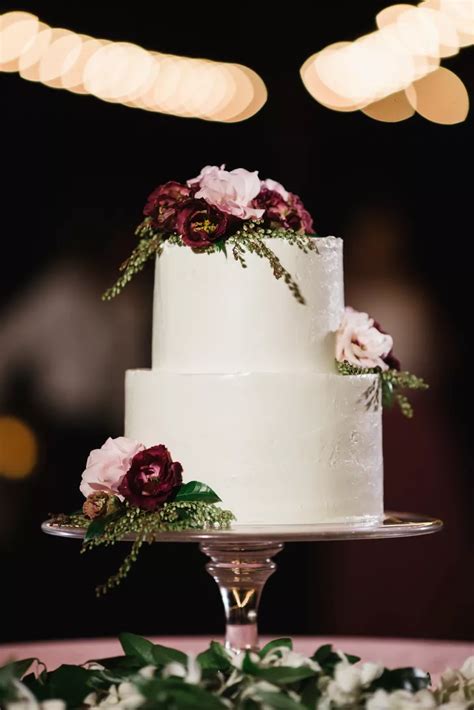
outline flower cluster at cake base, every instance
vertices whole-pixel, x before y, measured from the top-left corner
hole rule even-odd
[[[364,403],[367,410],[378,410],[381,406],[390,408],[396,403],[405,417],[412,418],[413,408],[403,390],[425,390],[429,385],[422,379],[407,371],[402,371],[400,363],[393,353],[393,338],[385,332],[377,322],[366,313],[356,311],[350,307],[346,307],[342,321],[336,335],[336,365],[339,373],[343,375],[359,375],[376,374],[379,378],[368,387],[363,396]]]
[[[194,481],[183,483],[181,464],[173,460],[169,451],[163,444],[147,448],[142,444],[125,437],[119,437],[115,439],[109,438],[100,449],[93,450],[89,455],[79,488],[86,498],[81,511],[70,515],[61,514],[52,516],[51,524],[74,528],[85,528],[83,551],[102,545],[111,545],[129,535],[134,535],[134,540],[131,549],[118,571],[96,590],[99,595],[118,585],[127,575],[143,544],[153,542],[157,534],[163,532],[215,528],[228,529],[234,517],[232,513],[217,506],[221,498],[205,483]]]
[[[148,260],[161,255],[166,243],[191,248],[196,254],[222,252],[226,256],[230,253],[243,268],[247,267],[246,255],[255,254],[269,262],[275,279],[283,279],[298,302],[306,303],[297,283],[265,241],[269,238],[286,240],[305,252],[317,250],[312,218],[297,195],[289,192],[279,183],[270,179],[260,180],[257,173],[240,168],[228,172],[223,166],[205,166],[199,175],[183,184],[173,181],[161,185],[150,194],[144,209],[145,218],[136,231],[139,242],[128,259],[120,267],[121,274],[116,283],[104,295],[105,301],[114,298],[135,275],[141,271]]]
[[[472,710],[474,706],[474,657],[468,658],[459,670],[447,669],[436,688],[432,686],[429,674],[417,668],[402,668],[390,670],[372,662],[359,663],[359,658],[334,650],[331,645],[321,646],[310,658],[294,651],[291,640],[287,638],[273,640],[258,652],[235,653],[212,641],[210,648],[195,656],[157,644],[137,635],[125,633],[119,637],[125,655],[90,662],[84,666],[63,666],[54,671],[30,672],[35,662],[31,659],[9,664],[0,669],[0,703],[8,710],[21,707],[39,710],[65,710],[69,708],[114,708],[124,710],[139,708],[190,708],[256,710],[284,709],[329,710],[408,710],[412,708],[451,710]]]

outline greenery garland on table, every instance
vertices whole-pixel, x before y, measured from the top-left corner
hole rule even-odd
[[[90,708],[189,710],[222,710],[234,708],[238,710],[406,710],[439,708],[443,710],[474,710],[474,656],[466,660],[460,670],[446,670],[437,687],[432,687],[429,674],[417,668],[401,668],[390,670],[374,663],[358,663],[360,659],[334,650],[331,645],[323,645],[310,657],[294,652],[291,639],[284,638],[271,641],[261,651],[237,653],[225,649],[220,643],[212,642],[209,648],[196,656],[156,644],[134,634],[124,633],[119,637],[125,655],[89,662],[83,666],[63,665],[50,673],[36,658],[13,662],[0,668],[0,707],[6,710],[80,710]],[[40,664],[35,673],[30,672],[35,663]]]

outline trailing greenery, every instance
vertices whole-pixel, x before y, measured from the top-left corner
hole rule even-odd
[[[432,688],[429,674],[417,668],[402,668],[390,670],[373,663],[357,665],[360,659],[334,650],[331,645],[321,646],[310,658],[295,652],[290,638],[275,639],[258,652],[236,653],[213,641],[207,650],[195,656],[158,644],[131,633],[123,633],[119,636],[124,655],[90,662],[84,666],[63,665],[50,673],[43,667],[34,672],[34,658],[0,667],[0,704],[1,708],[38,707],[47,700],[62,700],[66,710],[104,707],[182,710],[197,708],[205,710],[261,710],[273,708],[285,710],[363,710],[367,708],[437,707],[470,710],[474,709],[474,686],[471,679],[474,668],[474,658],[468,659],[461,669],[443,674],[437,688]]]
[[[143,270],[147,262],[154,257],[161,254],[163,246],[163,241],[162,236],[154,231],[151,227],[150,220],[146,218],[138,227],[134,233],[140,238],[138,243],[127,260],[123,262],[119,268],[121,274],[114,285],[107,290],[102,296],[103,300],[111,300],[122,292],[124,288],[132,279],[136,275]]]
[[[247,268],[246,257],[250,254],[255,254],[268,261],[274,276],[277,280],[283,279],[293,295],[299,303],[304,304],[305,300],[293,276],[287,271],[271,248],[263,241],[268,238],[283,239],[294,245],[305,253],[312,251],[318,252],[317,237],[313,236],[302,235],[292,230],[263,228],[261,220],[245,222],[241,228],[229,237],[218,241],[210,246],[194,250],[198,254],[222,253],[227,256],[227,247],[230,247],[233,257],[243,268]],[[115,284],[104,293],[103,300],[110,300],[120,294],[123,289],[144,267],[148,261],[162,254],[165,242],[190,249],[178,234],[172,234],[166,237],[153,229],[150,217],[146,218],[139,226],[135,233],[141,239],[130,256],[119,268],[121,274]]]
[[[144,543],[152,543],[159,533],[203,529],[228,529],[234,519],[233,514],[216,506],[213,501],[219,500],[213,491],[203,484],[192,482],[183,485],[177,497],[172,502],[165,502],[157,511],[146,511],[126,503],[111,515],[90,520],[81,513],[69,515],[60,514],[53,517],[50,522],[63,527],[85,529],[85,535],[81,553],[100,546],[111,546],[129,536],[133,541],[130,549],[118,571],[105,582],[96,588],[96,594],[99,596],[118,586],[128,574]],[[202,487],[196,491],[196,485]]]
[[[362,398],[367,410],[372,411],[377,411],[381,405],[387,408],[391,408],[395,402],[405,417],[412,418],[414,413],[413,408],[408,398],[401,390],[425,390],[430,387],[423,379],[409,372],[390,369],[383,371],[378,367],[374,368],[363,368],[355,366],[346,361],[342,362],[336,361],[338,372],[343,375],[359,375],[376,374],[380,378],[370,385],[364,393]]]

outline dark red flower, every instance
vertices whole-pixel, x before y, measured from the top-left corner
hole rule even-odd
[[[173,462],[170,453],[163,444],[138,452],[133,459],[129,470],[121,482],[118,491],[132,505],[147,510],[154,510],[171,498],[182,483],[182,465],[178,462]]]
[[[278,192],[267,188],[262,188],[259,194],[252,202],[253,207],[266,210],[263,216],[264,221],[271,227],[280,227],[286,229],[291,229],[302,234],[314,234],[313,221],[309,213],[305,208],[300,198],[296,194],[288,193],[288,199]]]
[[[190,199],[181,205],[177,213],[176,230],[181,236],[184,243],[189,246],[196,249],[208,247],[220,239],[225,237],[232,217],[222,212],[217,208],[209,204],[204,199]]]
[[[287,222],[289,227],[303,234],[314,234],[315,232],[313,225],[313,221],[311,216],[304,206],[300,198],[296,195],[292,193],[289,193],[289,212],[287,216]]]
[[[153,226],[161,231],[170,232],[175,230],[176,214],[179,205],[190,197],[191,191],[189,187],[175,181],[170,181],[156,188],[149,196],[143,211],[145,216],[151,217]]]
[[[263,217],[267,223],[278,227],[283,226],[283,227],[287,226],[286,221],[286,216],[288,212],[288,204],[279,192],[264,187],[252,202],[252,207],[265,210]]]

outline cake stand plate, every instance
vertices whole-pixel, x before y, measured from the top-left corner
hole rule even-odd
[[[235,526],[228,530],[211,529],[156,533],[153,542],[190,542],[199,543],[201,551],[211,559],[206,568],[219,586],[226,616],[226,646],[237,651],[258,648],[257,613],[262,590],[267,580],[277,567],[272,558],[281,551],[285,542],[303,542],[380,539],[420,536],[441,531],[443,522],[431,517],[408,513],[386,512],[382,522],[375,524],[340,524]],[[85,528],[74,528],[46,521],[41,525],[44,533],[61,537],[81,539],[85,536]],[[134,541],[134,535],[126,535],[122,541]]]

